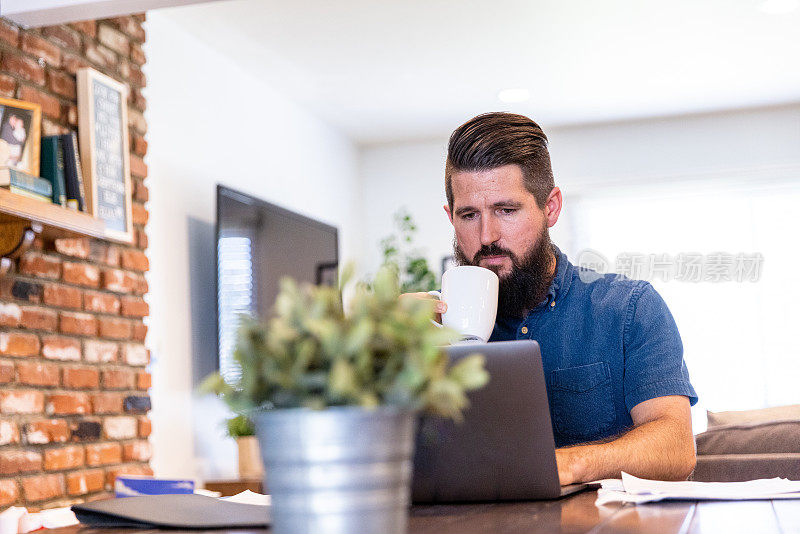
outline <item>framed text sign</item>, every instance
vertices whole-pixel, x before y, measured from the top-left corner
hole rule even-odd
[[[83,170],[87,212],[105,222],[107,238],[128,242],[133,241],[129,142],[127,108],[127,86],[90,68],[82,68],[77,73],[80,149]]]

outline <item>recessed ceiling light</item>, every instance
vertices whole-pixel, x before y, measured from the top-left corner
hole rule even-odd
[[[510,88],[499,91],[497,97],[501,102],[510,103],[515,103],[524,102],[530,99],[530,92],[528,89],[520,88]]]
[[[770,14],[783,14],[791,12],[797,9],[800,4],[800,1],[796,0],[765,0],[760,4],[759,8],[763,13]]]

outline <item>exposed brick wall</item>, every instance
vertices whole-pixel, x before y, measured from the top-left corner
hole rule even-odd
[[[144,14],[125,17],[26,30],[0,17],[0,95],[40,103],[43,111],[43,135],[64,133],[77,128],[76,70],[87,65],[130,85],[129,115],[135,244],[128,246],[95,239],[71,238],[48,243],[36,242],[34,248],[18,260],[11,273],[0,279],[0,511],[10,505],[22,505],[37,509],[108,497],[115,476],[121,473],[152,474],[148,464],[150,457],[150,375],[145,369],[150,357],[144,344],[147,328],[142,319],[150,312],[143,298],[149,289],[143,274],[149,269],[146,232],[148,191],[145,181],[148,172],[143,160],[147,150],[143,72]]]

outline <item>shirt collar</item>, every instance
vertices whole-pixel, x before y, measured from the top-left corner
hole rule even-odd
[[[543,304],[552,308],[552,302],[556,300],[559,296],[563,296],[568,291],[572,281],[572,276],[574,267],[569,261],[566,254],[561,251],[554,243],[553,249],[556,260],[556,271],[547,293],[545,302]]]

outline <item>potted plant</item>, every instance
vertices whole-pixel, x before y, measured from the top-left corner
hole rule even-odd
[[[255,436],[255,428],[252,422],[246,415],[240,414],[226,421],[226,426],[228,435],[236,440],[238,451],[238,473],[240,479],[260,479],[263,475],[263,465],[260,456],[260,451],[257,440]]]
[[[383,258],[383,264],[394,267],[399,273],[401,289],[401,293],[424,292],[438,289],[438,279],[436,275],[430,268],[427,260],[420,250],[414,247],[414,238],[417,228],[413,218],[406,208],[401,208],[393,215],[396,232],[383,238],[380,242]]]
[[[272,528],[277,532],[406,532],[416,413],[424,411],[458,419],[467,403],[466,391],[483,386],[489,378],[477,353],[450,366],[442,346],[458,339],[458,333],[432,325],[433,303],[416,299],[400,299],[397,271],[389,267],[380,268],[370,288],[356,287],[345,314],[341,290],[332,287],[303,285],[284,278],[275,307],[275,316],[266,322],[247,319],[241,327],[234,356],[243,370],[236,384],[227,384],[218,373],[207,378],[205,389],[218,393],[236,412],[249,414],[255,425],[266,470],[265,484],[272,496]]]

